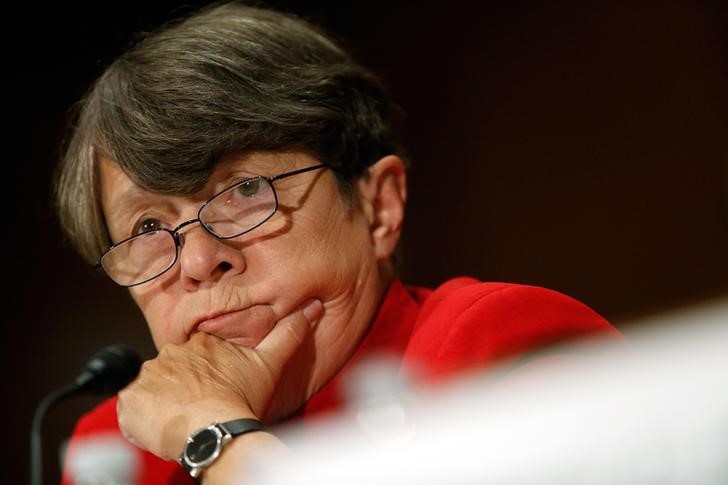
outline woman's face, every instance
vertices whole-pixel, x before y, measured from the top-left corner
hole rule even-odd
[[[349,203],[342,198],[332,170],[315,170],[273,182],[279,202],[278,211],[264,224],[241,236],[226,240],[214,238],[197,223],[182,229],[183,242],[176,265],[158,278],[130,289],[131,295],[145,316],[157,349],[167,344],[182,344],[195,332],[206,332],[241,345],[256,346],[279,320],[314,297],[322,301],[324,313],[305,351],[299,352],[300,365],[292,365],[291,386],[309,397],[331,377],[354,351],[375,313],[389,278],[387,259],[396,242],[382,247],[376,234],[376,204],[373,199],[372,178],[358,182],[356,199]],[[223,160],[217,165],[205,187],[191,196],[159,195],[141,189],[111,160],[100,161],[102,206],[112,239],[119,241],[132,235],[133,228],[148,220],[154,225],[172,229],[182,222],[196,218],[201,205],[234,182],[257,175],[270,176],[318,164],[317,159],[300,152],[280,153],[259,152]]]

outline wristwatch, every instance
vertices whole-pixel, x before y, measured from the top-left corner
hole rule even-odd
[[[203,470],[212,464],[219,456],[223,447],[234,437],[246,433],[265,429],[261,421],[245,418],[219,423],[215,422],[208,426],[197,430],[189,436],[183,452],[179,459],[181,466],[194,478],[199,477]]]

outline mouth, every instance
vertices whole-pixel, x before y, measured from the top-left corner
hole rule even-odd
[[[270,305],[256,305],[242,309],[224,312],[215,314],[209,317],[203,317],[195,324],[191,333],[200,332],[211,334],[235,344],[250,347],[256,346],[272,329],[277,321],[274,311]]]

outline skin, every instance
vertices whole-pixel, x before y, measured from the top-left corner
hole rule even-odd
[[[402,160],[388,155],[371,166],[369,176],[356,181],[354,200],[344,201],[331,170],[318,170],[274,182],[280,208],[268,222],[245,235],[228,240],[217,240],[196,223],[181,230],[185,240],[175,267],[153,281],[131,288],[131,295],[144,314],[160,354],[144,364],[138,378],[119,395],[118,413],[121,430],[133,442],[165,459],[177,459],[189,433],[212,422],[254,416],[268,423],[279,421],[297,409],[334,376],[357,348],[370,325],[393,274],[389,259],[399,239],[406,197],[406,183]],[[158,195],[137,187],[114,161],[101,159],[99,165],[102,207],[114,242],[129,236],[136,221],[151,217],[169,229],[196,216],[200,205],[236,180],[255,175],[269,176],[320,163],[304,152],[258,152],[221,160],[204,188],[191,196]],[[258,432],[235,439],[218,461],[205,472],[206,483],[224,482],[226,470],[241,462],[246,446],[276,441],[270,434]]]

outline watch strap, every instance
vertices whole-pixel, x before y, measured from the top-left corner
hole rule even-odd
[[[196,483],[199,483],[201,472],[216,460],[223,448],[232,438],[246,433],[265,429],[263,423],[256,419],[247,418],[243,418],[220,423],[214,423],[193,433],[188,441],[188,445],[193,436],[206,429],[211,429],[216,428],[218,433],[222,433],[222,438],[219,438],[217,455],[210,461],[205,464],[198,465],[190,462],[189,463],[184,450],[182,455],[178,461],[181,465],[191,476]]]
[[[263,430],[265,429],[264,425],[258,419],[243,418],[220,423],[219,427],[233,437],[249,432]]]

